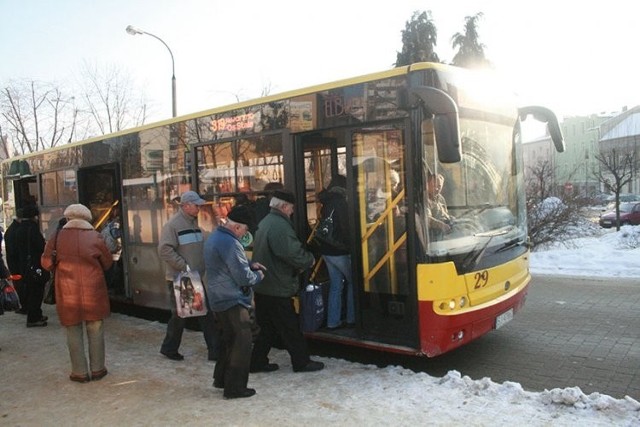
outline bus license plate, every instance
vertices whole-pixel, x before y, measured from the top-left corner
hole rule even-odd
[[[495,328],[498,329],[513,319],[513,309],[509,309],[509,310],[501,314],[496,317],[496,324]]]

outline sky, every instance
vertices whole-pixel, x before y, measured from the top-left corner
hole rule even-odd
[[[10,312],[0,317],[0,359],[5,373],[10,373],[10,381],[0,381],[0,414],[4,425],[38,426],[47,424],[104,426],[123,425],[173,425],[194,426],[207,425],[262,426],[336,425],[345,426],[417,426],[568,426],[640,426],[640,402],[629,396],[619,399],[597,392],[586,394],[578,387],[550,388],[539,392],[527,391],[517,382],[496,383],[489,378],[470,378],[453,369],[441,378],[395,366],[380,367],[324,357],[314,357],[327,365],[323,371],[303,374],[292,372],[288,355],[283,350],[271,350],[271,361],[280,364],[278,372],[250,374],[248,386],[257,389],[257,395],[248,399],[223,400],[222,391],[212,387],[213,362],[207,362],[207,350],[200,332],[185,331],[180,351],[185,355],[185,362],[170,361],[157,353],[167,325],[114,313],[105,323],[108,374],[102,381],[85,384],[73,383],[67,379],[69,362],[63,330],[58,322],[54,306],[43,305],[44,313],[49,316],[49,327],[28,329],[29,339],[25,339],[24,317]],[[533,276],[547,274],[582,276],[640,277],[640,227],[625,226],[618,232],[590,227],[582,233],[585,237],[569,240],[557,248],[531,253],[531,265]]]
[[[414,11],[430,10],[438,31],[438,41],[435,50],[444,62],[452,59],[451,37],[464,29],[464,17],[483,12],[478,29],[487,57],[501,76],[521,97],[521,105],[536,104],[552,108],[560,117],[618,111],[640,104],[640,86],[636,81],[638,61],[635,52],[637,17],[640,13],[640,3],[624,0],[580,3],[545,0],[524,3],[495,0],[447,0],[382,2],[331,0],[307,3],[290,0],[271,2],[249,0],[242,2],[211,0],[98,0],[89,2],[81,0],[0,0],[3,23],[0,27],[0,82],[3,86],[15,79],[39,80],[64,84],[78,79],[84,63],[105,67],[116,67],[130,75],[149,101],[149,122],[171,117],[171,57],[166,47],[148,35],[131,36],[124,31],[127,26],[132,25],[159,37],[168,45],[174,55],[178,114],[188,114],[256,97],[267,87],[271,94],[392,68],[401,47],[401,32]]]

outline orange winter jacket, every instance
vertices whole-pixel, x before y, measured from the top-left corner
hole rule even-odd
[[[102,320],[110,315],[110,306],[104,272],[112,266],[112,256],[103,239],[90,223],[81,219],[72,219],[58,232],[57,239],[55,235],[48,241],[41,259],[41,263],[44,268],[50,271],[54,268],[52,257],[53,246],[55,242],[57,253],[57,263],[55,267],[55,283],[56,305],[58,315],[60,322],[63,326],[71,326],[86,321]]]

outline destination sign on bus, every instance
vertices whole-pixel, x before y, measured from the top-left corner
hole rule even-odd
[[[211,130],[215,132],[218,131],[229,131],[231,132],[243,130],[248,130],[253,128],[254,124],[255,113],[249,113],[231,117],[225,117],[217,119],[212,119],[210,126]]]

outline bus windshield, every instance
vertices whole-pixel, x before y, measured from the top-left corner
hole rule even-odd
[[[524,209],[524,192],[517,192],[517,182],[520,172],[515,158],[513,125],[516,121],[515,114],[511,125],[475,118],[466,118],[461,115],[460,125],[462,148],[462,159],[459,163],[440,164],[434,154],[434,144],[424,143],[424,178],[427,184],[423,190],[424,209],[417,209],[420,222],[424,227],[423,232],[428,257],[436,260],[450,259],[457,262],[458,269],[467,270],[475,268],[481,258],[486,258],[486,248],[502,249],[509,245],[515,247],[524,242],[526,234],[526,215]]]

